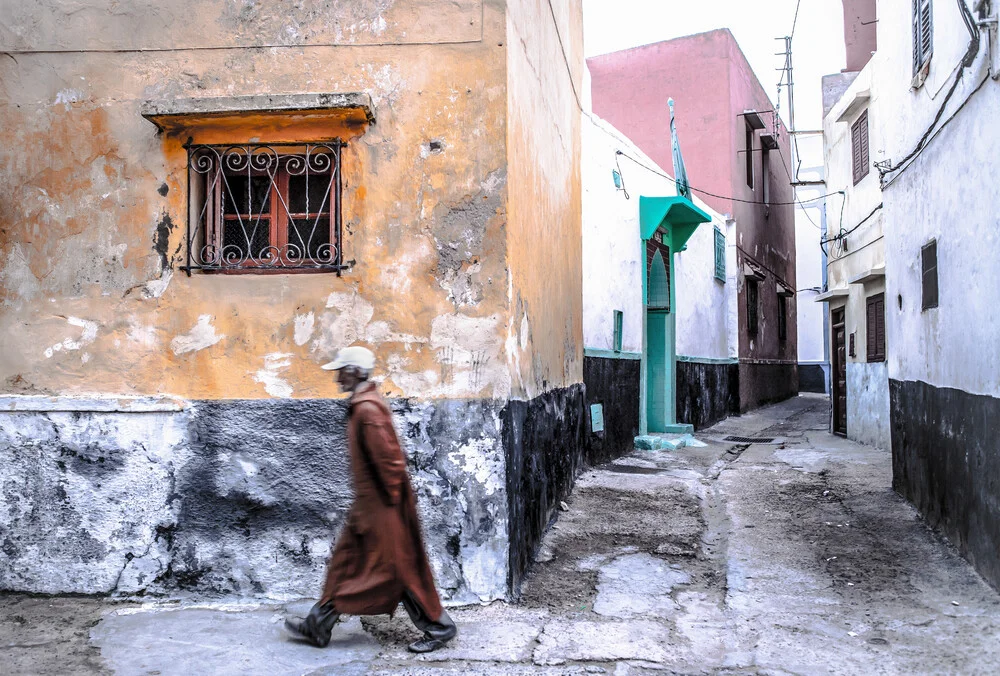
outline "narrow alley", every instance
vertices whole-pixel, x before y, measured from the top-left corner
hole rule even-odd
[[[323,651],[288,640],[280,628],[285,607],[227,601],[113,602],[93,598],[0,596],[0,656],[5,673],[238,674],[404,674],[761,673],[998,673],[1000,665],[1000,596],[891,489],[891,455],[832,435],[827,430],[829,399],[806,394],[705,429],[695,437],[706,445],[675,451],[637,451],[612,463],[584,472],[545,539],[517,604],[497,603],[453,609],[461,633],[448,648],[418,658],[404,648],[417,635],[403,615],[350,620],[336,628],[331,646]]]

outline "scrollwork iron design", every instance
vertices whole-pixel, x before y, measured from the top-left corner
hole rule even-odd
[[[341,207],[341,149],[344,144],[338,140],[333,142],[286,144],[188,145],[188,199],[189,209],[186,263],[182,268],[189,274],[194,270],[215,271],[342,271],[352,265],[343,261]]]

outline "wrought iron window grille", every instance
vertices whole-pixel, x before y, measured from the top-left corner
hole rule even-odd
[[[338,276],[356,262],[343,260],[341,150],[346,144],[339,140],[328,142],[212,145],[194,144],[190,140],[185,145],[188,155],[188,213],[186,239],[186,263],[179,268],[190,276],[192,271],[243,273],[307,272],[336,272]]]

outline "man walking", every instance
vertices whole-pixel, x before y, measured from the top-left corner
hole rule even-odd
[[[334,361],[321,368],[335,371],[342,391],[351,393],[347,425],[347,434],[355,496],[344,527],[329,560],[321,599],[312,608],[307,618],[286,618],[285,625],[292,634],[319,647],[325,647],[341,614],[370,615],[393,613],[401,601],[415,626],[425,635],[408,647],[411,652],[424,653],[439,649],[456,635],[457,627],[442,607],[435,587],[422,537],[413,493],[389,408],[369,380],[375,361],[374,354],[365,348],[356,346],[340,350]]]

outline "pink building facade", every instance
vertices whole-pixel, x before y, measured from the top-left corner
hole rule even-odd
[[[796,329],[794,195],[791,179],[790,136],[773,109],[773,105],[729,30],[722,29],[589,58],[594,112],[623,132],[660,166],[672,167],[667,100],[673,97],[688,176],[696,194],[717,212],[730,215],[736,225],[738,303],[737,310],[739,353],[738,364],[717,364],[713,387],[728,388],[732,412],[743,412],[798,393],[797,335]],[[700,385],[706,365],[686,360],[678,363],[677,380],[678,412],[689,408],[692,400],[705,395]]]

